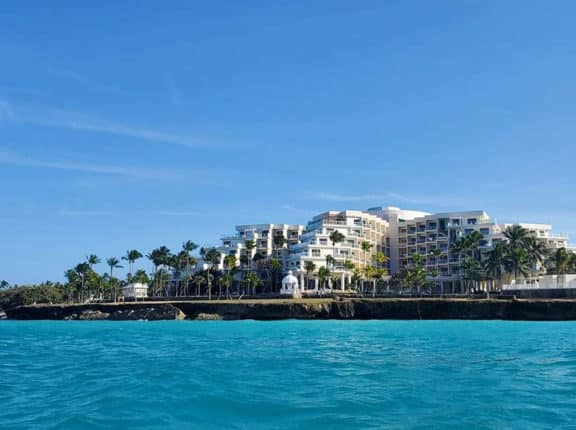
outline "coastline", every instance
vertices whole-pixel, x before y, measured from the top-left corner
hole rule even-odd
[[[383,298],[366,299],[299,299],[248,300],[178,301],[147,302],[112,304],[38,305],[22,306],[5,310],[8,319],[17,320],[147,320],[151,321],[158,320],[280,320],[284,319],[359,320],[381,319],[424,320],[450,319],[471,320],[564,321],[576,320],[576,299],[491,299]]]

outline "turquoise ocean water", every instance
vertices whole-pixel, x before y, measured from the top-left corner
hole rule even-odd
[[[29,322],[1,321],[0,326],[0,429],[403,429],[407,428],[430,429],[544,429],[576,428],[576,323],[547,323],[476,321],[407,321],[151,322]]]

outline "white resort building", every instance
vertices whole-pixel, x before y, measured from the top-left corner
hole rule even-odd
[[[236,226],[236,234],[223,237],[221,246],[216,248],[220,255],[220,262],[217,268],[221,270],[224,268],[224,258],[229,255],[235,256],[239,266],[243,267],[247,264],[242,261],[253,262],[254,258],[257,254],[263,259],[277,258],[282,264],[284,271],[288,270],[288,250],[299,243],[304,229],[304,225],[276,224],[254,224],[250,225],[242,225]],[[254,247],[250,249],[246,245],[252,241]]]
[[[379,251],[388,256],[390,250],[387,242],[388,224],[385,220],[375,215],[364,211],[348,210],[344,211],[329,211],[315,216],[308,224],[299,244],[290,247],[289,268],[300,276],[300,285],[308,286],[304,290],[310,289],[309,280],[305,280],[306,275],[306,262],[313,262],[316,269],[328,266],[336,279],[335,288],[342,290],[351,283],[352,270],[348,268],[346,262],[353,264],[356,268],[363,268],[368,264],[372,264],[373,258]],[[333,243],[330,236],[336,231],[340,232],[343,236],[343,241]],[[319,290],[318,278],[314,277],[313,290]],[[329,282],[332,288],[333,280],[329,278]]]
[[[273,257],[281,261],[284,274],[290,271],[298,281],[302,292],[318,292],[323,286],[319,284],[318,269],[324,267],[330,269],[330,276],[327,280],[328,288],[342,290],[351,284],[354,269],[361,270],[370,264],[387,270],[389,275],[398,274],[409,265],[413,254],[420,254],[425,268],[433,279],[442,289],[451,287],[459,278],[459,257],[450,252],[452,243],[476,231],[481,235],[480,249],[488,251],[498,241],[505,241],[504,231],[510,224],[499,224],[483,210],[478,210],[432,213],[389,207],[374,207],[366,210],[327,211],[312,218],[306,226],[287,224],[254,224],[237,226],[235,235],[223,237],[221,245],[216,248],[220,255],[220,261],[215,269],[224,270],[224,258],[229,255],[235,256],[239,267],[245,268],[256,260],[267,260]],[[536,238],[546,242],[549,248],[569,248],[566,236],[552,235],[552,226],[545,224],[518,223]],[[374,258],[379,252],[388,257],[386,262],[375,263]],[[333,242],[330,236],[335,232],[341,233],[341,240]],[[203,270],[207,266],[201,260],[195,270]],[[311,262],[316,270],[308,274]],[[254,244],[250,250],[247,246],[248,242]]]

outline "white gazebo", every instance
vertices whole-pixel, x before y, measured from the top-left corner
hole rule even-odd
[[[294,298],[299,298],[302,296],[301,291],[299,287],[299,283],[297,278],[293,274],[290,270],[287,275],[282,279],[282,287],[280,291],[280,295],[290,296]]]
[[[140,298],[143,299],[148,297],[148,285],[141,283],[133,283],[123,286],[122,291],[124,298],[134,299],[136,300]]]

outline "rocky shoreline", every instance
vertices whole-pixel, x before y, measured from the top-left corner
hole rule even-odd
[[[21,320],[146,320],[150,321],[165,320],[244,320],[318,319],[355,320],[382,319],[426,320],[445,319],[482,320],[486,319],[546,321],[576,320],[576,300],[525,300],[432,299],[418,298],[406,299],[328,299],[292,300],[208,301],[155,302],[112,304],[54,305],[40,305],[22,306],[5,311],[8,319]]]

